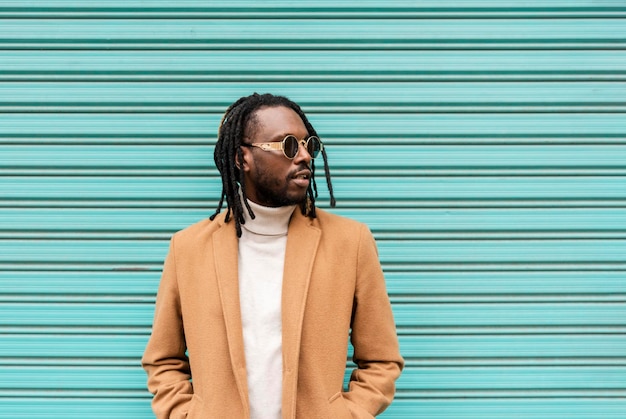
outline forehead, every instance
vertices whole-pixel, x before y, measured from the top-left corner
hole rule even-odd
[[[282,139],[286,134],[293,134],[299,137],[306,136],[307,132],[306,128],[301,118],[295,111],[290,108],[281,106],[275,107],[262,107],[256,110],[252,119],[253,125],[252,130],[255,136],[261,141],[276,138]]]

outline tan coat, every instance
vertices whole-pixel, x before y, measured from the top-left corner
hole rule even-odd
[[[373,237],[365,225],[319,210],[317,219],[305,218],[297,208],[289,225],[284,271],[282,307],[283,361],[282,419],[330,419],[371,418],[385,409],[393,398],[396,380],[404,366],[399,351],[394,322]],[[233,222],[225,223],[223,212],[213,222],[205,220],[175,234],[171,242],[158,293],[152,334],[141,362],[148,373],[148,388],[154,394],[153,405],[157,418],[220,419],[249,418],[248,394],[239,298],[237,265],[238,243]],[[349,391],[342,392],[350,327],[357,369],[352,373]],[[193,375],[193,387],[189,380]]]

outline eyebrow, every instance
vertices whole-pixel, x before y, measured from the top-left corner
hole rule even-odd
[[[311,135],[307,132],[303,138],[301,138],[297,135],[292,133],[287,132],[289,133],[285,133],[280,136],[280,139],[277,135],[275,138],[277,141],[281,141],[286,137],[290,135],[295,137],[299,140],[304,140],[308,139]]]

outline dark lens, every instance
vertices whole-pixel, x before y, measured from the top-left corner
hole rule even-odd
[[[285,156],[289,158],[293,158],[297,155],[298,149],[298,141],[296,137],[292,135],[289,135],[285,137],[283,141],[284,151]]]
[[[321,142],[319,138],[315,136],[311,136],[307,141],[307,150],[309,154],[311,157],[316,158],[321,150]]]

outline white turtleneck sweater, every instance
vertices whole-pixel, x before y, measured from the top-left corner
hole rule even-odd
[[[289,221],[296,206],[276,207],[265,207],[248,201],[256,217],[253,221],[244,209],[245,222],[242,226],[242,235],[239,241],[239,289],[249,396],[251,419],[280,419],[282,400],[282,336],[281,303],[284,261]]]

